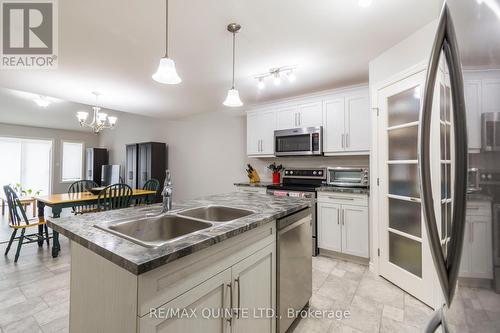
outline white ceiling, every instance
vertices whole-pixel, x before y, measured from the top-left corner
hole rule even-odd
[[[431,0],[374,0],[369,8],[360,8],[354,0],[170,0],[170,56],[176,61],[178,73],[184,81],[178,86],[159,85],[150,78],[164,52],[164,0],[139,1],[135,0],[59,0],[59,69],[50,71],[1,71],[0,86],[42,94],[80,103],[94,104],[92,91],[99,90],[103,95],[100,101],[107,108],[140,114],[173,118],[223,109],[221,104],[230,85],[231,71],[231,36],[226,30],[226,24],[235,21],[244,26],[237,37],[236,85],[246,105],[368,80],[368,61],[438,16],[441,1]],[[275,66],[298,65],[297,80],[293,85],[283,83],[279,88],[269,85],[262,93],[257,90],[253,76]]]

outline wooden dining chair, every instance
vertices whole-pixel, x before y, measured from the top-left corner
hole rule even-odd
[[[94,181],[90,180],[80,180],[74,182],[69,186],[68,190],[68,194],[71,194],[85,192],[89,192],[90,189],[98,186]],[[97,207],[94,205],[85,204],[72,207],[72,210],[75,215],[80,214],[96,211]]]
[[[156,195],[157,195],[160,189],[160,182],[156,179],[152,178],[154,179],[149,179],[143,186],[143,190],[155,191],[155,194],[142,199],[140,199],[140,203],[149,204],[150,204],[154,203]]]
[[[131,202],[132,194],[132,188],[126,184],[119,183],[121,184],[116,184],[110,185],[106,187],[99,193],[97,203],[97,207],[98,211],[104,211],[123,208],[129,207]]]
[[[17,249],[14,262],[17,262],[20,252],[22,244],[37,242],[40,248],[45,240],[49,246],[49,235],[47,226],[44,219],[40,221],[38,218],[29,220],[27,217],[26,212],[17,195],[13,189],[7,185],[4,188],[9,211],[9,227],[13,229],[13,231],[6,249],[5,255],[7,255],[14,240],[18,241]],[[26,228],[37,227],[42,230],[41,235],[39,232],[32,234],[26,234]],[[16,237],[18,230],[21,230],[21,234]]]

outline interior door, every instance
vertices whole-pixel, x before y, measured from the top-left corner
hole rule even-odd
[[[378,121],[379,132],[378,149],[379,153],[380,187],[379,205],[380,215],[379,241],[380,245],[380,274],[406,291],[429,305],[433,306],[433,266],[426,235],[422,211],[419,186],[417,149],[419,122],[421,107],[421,95],[423,91],[425,82],[425,72],[420,72],[397,82],[378,91],[379,116]]]

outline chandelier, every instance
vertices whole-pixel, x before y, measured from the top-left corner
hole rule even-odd
[[[99,92],[93,92],[96,98],[96,105],[92,107],[93,111],[93,115],[91,123],[87,123],[86,120],[88,117],[88,112],[82,111],[78,111],[76,115],[81,127],[86,127],[91,128],[94,133],[97,134],[104,129],[114,128],[117,121],[117,117],[113,116],[109,116],[105,113],[99,111],[102,109],[98,106],[98,98],[100,94]]]

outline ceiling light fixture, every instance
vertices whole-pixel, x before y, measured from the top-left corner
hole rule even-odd
[[[258,81],[258,82],[257,86],[259,90],[263,90],[265,88],[265,84],[263,80],[263,78],[259,78]]]
[[[358,5],[361,7],[367,7],[371,5],[372,1],[373,0],[358,0]]]
[[[38,106],[45,109],[46,108],[50,105],[51,101],[50,101],[44,96],[39,95],[38,97],[33,100]]]
[[[152,75],[152,79],[160,83],[167,84],[177,84],[182,82],[181,78],[178,76],[175,65],[174,61],[168,57],[168,0],[166,0],[166,10],[165,33],[166,37],[165,48],[165,56],[161,59],[157,71]]]
[[[281,83],[281,79],[279,70],[278,72],[277,70],[274,74],[274,81],[273,81],[275,86],[279,86]]]
[[[235,36],[237,32],[241,29],[241,25],[236,23],[232,23],[227,26],[227,30],[232,33],[233,37],[233,51],[232,56],[233,56],[232,79],[232,86],[228,93],[226,98],[222,104],[229,107],[238,107],[244,105],[240,98],[238,90],[235,89]]]
[[[288,82],[292,83],[296,81],[296,77],[295,72],[297,68],[296,66],[285,66],[277,68],[272,68],[267,72],[253,77],[258,80],[257,87],[261,90],[265,88],[265,79],[269,77],[273,78],[274,85],[277,86],[281,85],[282,80],[281,78],[282,74],[286,73],[286,75]]]
[[[93,111],[93,116],[91,124],[85,122],[88,116],[88,112],[82,111],[78,111],[76,115],[81,127],[86,127],[91,128],[94,133],[97,134],[103,129],[114,128],[116,124],[118,118],[114,116],[109,116],[105,113],[99,111],[102,109],[98,106],[98,98],[100,94],[99,92],[93,92],[96,98],[96,105],[92,107]]]

